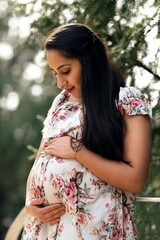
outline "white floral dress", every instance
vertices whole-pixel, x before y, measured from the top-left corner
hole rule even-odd
[[[24,228],[22,239],[25,240],[86,240],[133,240],[137,239],[137,234],[134,213],[134,203],[135,197],[132,193],[119,189],[108,184],[99,179],[75,159],[65,159],[54,156],[47,155],[42,152],[34,168],[31,184],[31,191],[33,198],[45,197],[45,205],[61,202],[66,206],[66,212],[61,218],[59,224],[51,225],[41,222],[34,217],[30,217]],[[44,127],[42,131],[44,140],[47,141],[51,138],[67,135],[79,138],[81,137],[80,128],[80,119],[82,108],[81,103],[68,102],[69,95],[66,91],[62,91],[55,99],[44,122]],[[119,99],[117,105],[122,113],[125,112],[130,115],[140,114],[144,115],[148,114],[152,118],[151,106],[148,101],[140,91],[133,87],[120,88]]]

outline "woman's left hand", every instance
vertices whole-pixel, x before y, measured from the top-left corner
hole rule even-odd
[[[76,152],[71,148],[70,143],[70,136],[65,136],[63,137],[55,138],[45,143],[44,144],[44,152],[47,154],[57,156],[63,158],[74,158],[72,159],[76,158]]]

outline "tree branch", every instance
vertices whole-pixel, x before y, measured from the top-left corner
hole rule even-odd
[[[158,74],[154,73],[152,69],[148,67],[144,64],[138,60],[136,61],[136,65],[144,69],[153,75],[156,79],[160,80],[160,76]]]

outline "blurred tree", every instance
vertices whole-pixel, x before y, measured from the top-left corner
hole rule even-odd
[[[41,0],[26,0],[22,1],[6,0],[1,0],[0,5],[0,79],[0,106],[1,116],[0,120],[1,136],[1,153],[2,159],[0,162],[0,181],[1,198],[0,211],[0,235],[3,237],[6,230],[12,220],[24,204],[25,192],[25,184],[32,162],[27,161],[29,153],[26,147],[29,144],[37,148],[40,142],[42,125],[35,117],[39,114],[45,117],[54,97],[59,92],[54,87],[51,75],[49,75],[44,58],[43,45],[43,37],[48,34],[51,30],[61,24],[73,22],[78,22],[86,24],[103,37],[107,44],[114,60],[125,74],[127,81],[127,85],[132,85],[138,87],[142,86],[141,78],[145,76],[151,80],[140,89],[147,95],[153,105],[153,129],[152,140],[153,142],[151,166],[147,183],[140,195],[147,196],[160,196],[159,174],[160,166],[160,152],[159,148],[160,136],[160,113],[159,88],[160,73],[159,69],[160,43],[158,40],[160,36],[160,6],[159,1],[131,0],[118,1],[112,0],[109,1],[105,0],[98,1],[94,0]],[[160,232],[158,225],[160,206],[159,204],[150,204],[136,203],[136,215],[139,234],[139,239],[158,239]],[[155,45],[154,55],[149,61],[149,56],[151,53],[151,42]],[[3,45],[4,42],[9,45]],[[3,56],[1,53],[3,47]],[[148,7],[149,11],[145,11]]]

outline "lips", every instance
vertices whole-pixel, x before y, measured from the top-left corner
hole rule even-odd
[[[65,90],[69,93],[71,93],[74,88],[73,86],[72,88],[68,89]]]

